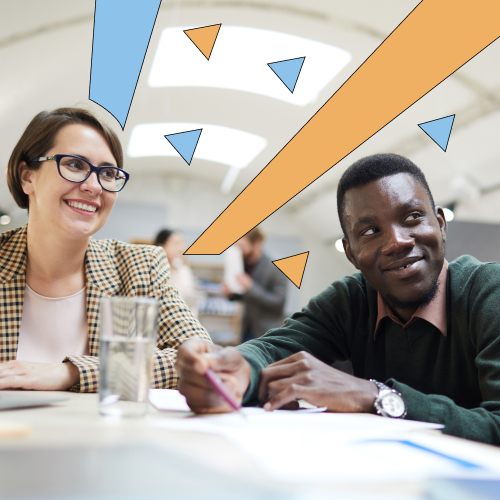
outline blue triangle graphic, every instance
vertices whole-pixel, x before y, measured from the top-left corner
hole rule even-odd
[[[305,59],[305,57],[301,57],[292,59],[270,63],[267,64],[293,94],[293,92],[295,87],[301,70]]]
[[[446,152],[447,147],[453,124],[456,115],[449,115],[449,116],[427,122],[419,124],[418,125],[442,150]]]
[[[190,165],[202,131],[202,129],[197,129],[195,130],[182,132],[173,134],[165,135],[165,137],[168,141],[187,163]]]

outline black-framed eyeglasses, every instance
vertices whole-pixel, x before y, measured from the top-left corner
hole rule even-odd
[[[95,172],[99,183],[104,190],[112,192],[117,192],[121,191],[129,179],[129,174],[120,168],[109,166],[96,167],[81,157],[70,155],[57,154],[52,156],[35,158],[29,162],[41,162],[49,160],[56,160],[58,171],[61,177],[71,182],[80,183],[88,179],[93,172]]]

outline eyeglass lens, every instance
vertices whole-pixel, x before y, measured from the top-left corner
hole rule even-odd
[[[68,156],[60,157],[59,164],[61,176],[67,180],[75,182],[81,182],[85,180],[89,174],[90,167],[86,162],[81,159]],[[112,167],[101,169],[99,175],[99,179],[103,188],[109,191],[119,191],[123,186],[126,179],[124,174],[119,169]]]

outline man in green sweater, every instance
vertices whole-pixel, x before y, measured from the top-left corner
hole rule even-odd
[[[180,375],[179,388],[194,411],[205,413],[232,410],[203,375],[209,367],[219,373],[237,400],[247,404],[262,403],[265,409],[271,410],[301,399],[336,412],[369,412],[395,418],[403,418],[444,424],[446,433],[500,446],[500,263],[481,263],[471,256],[463,256],[448,264],[445,259],[446,223],[442,209],[435,205],[423,173],[410,160],[397,155],[386,154],[367,157],[356,162],[342,175],[337,192],[338,213],[344,233],[343,242],[347,259],[361,272],[334,282],[299,312],[286,319],[284,325],[238,347],[222,349],[200,340],[188,340],[179,349],[176,367]],[[354,376],[336,370],[330,365],[341,360],[352,361]]]

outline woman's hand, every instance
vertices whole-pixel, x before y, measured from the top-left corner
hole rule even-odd
[[[216,372],[224,382],[236,401],[241,402],[250,382],[251,370],[250,366],[243,356],[233,347],[222,348],[202,339],[193,338],[185,341],[179,347],[175,366],[180,378],[178,388],[180,393],[184,395],[189,406],[196,413],[223,413],[233,411],[231,407],[219,393],[205,375],[209,368]]]
[[[60,363],[42,363],[19,361],[15,360],[0,364],[0,390],[13,389],[38,390],[66,390],[79,383],[79,371],[77,367],[70,362]]]

